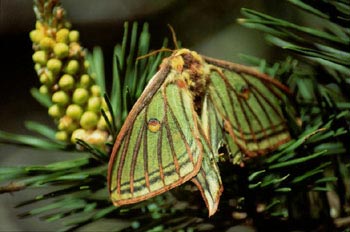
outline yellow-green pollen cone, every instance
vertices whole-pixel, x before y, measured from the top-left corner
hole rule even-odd
[[[53,11],[51,18],[57,17],[55,23],[50,20],[37,20],[35,29],[30,32],[29,36],[33,44],[34,52],[32,56],[34,66],[41,84],[39,88],[40,93],[47,96],[51,99],[52,104],[48,109],[49,116],[53,118],[57,125],[56,139],[62,141],[69,143],[76,143],[77,139],[81,139],[93,145],[105,148],[105,144],[110,136],[107,129],[106,123],[100,111],[104,103],[104,100],[101,95],[101,88],[96,84],[95,80],[88,72],[89,64],[86,58],[86,52],[79,42],[80,36],[78,30],[70,30],[70,23],[64,20],[61,15],[54,15],[56,11]],[[104,108],[108,116],[110,113]]]

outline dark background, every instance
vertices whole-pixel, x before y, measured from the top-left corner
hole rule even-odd
[[[251,8],[299,23],[304,19],[299,11],[284,1],[276,0],[191,0],[130,0],[126,1],[118,0],[62,0],[63,5],[74,28],[80,31],[82,45],[91,50],[95,46],[102,46],[105,56],[107,77],[111,77],[111,60],[114,44],[121,42],[124,21],[130,21],[149,22],[153,49],[160,48],[164,36],[170,36],[168,23],[173,26],[182,45],[205,55],[236,62],[241,62],[237,54],[241,53],[263,57],[270,61],[275,61],[282,57],[279,50],[266,44],[261,33],[256,31],[247,29],[237,24],[236,19],[242,17],[239,11],[241,7]],[[0,130],[19,133],[30,133],[24,129],[24,120],[36,120],[54,126],[46,113],[46,109],[39,105],[31,96],[29,92],[30,88],[39,86],[39,82],[33,68],[31,43],[28,34],[34,27],[35,21],[31,0],[0,0],[0,53],[1,57],[0,66]],[[19,193],[0,195],[0,231],[54,230],[58,228],[56,223],[47,224],[35,218],[20,220],[16,218],[16,214],[23,212],[26,208],[14,209],[15,204],[26,199],[33,194],[37,194],[39,190],[30,190]],[[43,164],[55,160],[61,160],[72,155],[60,152],[48,152],[10,145],[0,144],[0,166],[32,164]],[[103,227],[98,227],[107,229],[109,224],[105,222]],[[171,41],[168,47],[173,48]]]

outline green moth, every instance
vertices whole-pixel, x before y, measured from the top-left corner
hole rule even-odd
[[[203,56],[187,49],[178,49],[173,52],[171,56],[163,60],[159,70],[151,80],[127,117],[114,144],[108,168],[108,183],[110,195],[113,203],[117,206],[139,202],[165,192],[190,180],[195,183],[200,191],[211,216],[216,212],[223,188],[217,163],[219,147],[224,143],[231,154],[243,154],[249,157],[260,155],[272,150],[290,139],[290,135],[280,107],[279,102],[284,92],[289,92],[288,88],[274,79],[251,68],[236,64]]]

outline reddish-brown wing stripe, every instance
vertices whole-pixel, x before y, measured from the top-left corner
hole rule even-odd
[[[263,126],[261,121],[247,101],[243,100],[245,101],[243,101],[245,106],[247,107],[250,112],[254,117],[258,123],[261,129],[262,133],[266,136],[266,131]],[[254,134],[253,139],[256,140],[257,140],[257,137],[256,130],[254,130]]]
[[[212,133],[211,135],[212,131],[212,127],[209,125],[207,126],[206,127],[207,133],[207,137],[211,137]],[[208,115],[208,121],[210,124],[211,120],[210,117],[212,116],[209,112]],[[211,139],[209,139],[210,148],[211,147],[213,146]],[[209,104],[209,99],[206,100],[208,101],[207,103],[208,107],[207,105],[208,108],[210,103],[211,105],[211,101]],[[215,115],[214,116],[215,118]]]
[[[268,131],[269,130],[273,130],[271,131],[277,130],[276,128],[283,126],[283,128],[284,128],[286,124],[284,123],[286,122],[281,122],[278,124],[274,124],[274,129],[273,127],[267,128],[265,128],[266,134]],[[260,137],[264,137],[264,131],[260,130],[259,131],[255,131],[256,136],[256,140],[258,140],[262,138]],[[236,132],[234,133],[239,132],[239,131],[237,127],[232,126],[232,129]],[[245,136],[249,136],[250,135],[249,132],[245,132],[244,134]],[[238,133],[237,137],[241,139],[242,139],[239,135]],[[252,141],[252,139],[248,139],[245,141]]]
[[[246,139],[245,135],[246,136],[250,136],[250,132],[243,132],[241,128],[240,126],[239,128],[239,123],[236,123],[238,127],[231,125],[233,130],[239,133],[234,135],[239,139],[242,140],[249,142],[251,142],[255,141],[255,140],[251,139]],[[256,142],[257,141],[262,141],[264,138],[264,136],[260,134],[262,134],[265,133],[261,130],[257,130],[259,131],[255,131],[256,137]],[[225,115],[229,115],[225,107],[223,107],[221,103],[220,103]],[[222,97],[221,97],[219,92],[215,90],[216,94],[221,100],[220,102],[222,102]],[[283,123],[275,124],[275,127],[278,127],[282,125],[285,125],[285,123],[281,122]],[[284,131],[286,129],[284,129],[280,131],[276,131],[276,135],[277,134]],[[236,117],[235,112],[233,112],[233,114],[236,121],[237,119],[237,115]],[[213,102],[213,100],[211,96],[208,97],[211,99],[209,100]],[[275,134],[270,134],[273,135]],[[267,129],[269,129],[268,127]]]
[[[249,129],[251,133],[250,134],[255,142],[256,142],[256,136],[255,132],[252,127],[251,122],[248,117],[246,112],[243,106],[242,101],[235,90],[232,87],[232,89],[234,92],[239,103],[241,109],[243,113],[244,118],[248,125]],[[232,98],[230,94],[229,96],[231,98]],[[232,124],[231,125],[232,127]]]
[[[213,144],[212,143],[213,141],[217,141],[221,140],[216,138],[223,132],[221,131],[220,130],[221,126],[215,126],[215,131],[216,132],[212,131],[212,126],[208,125],[207,125],[205,129],[207,130],[207,135],[203,137],[205,137],[209,140],[208,142],[210,146],[210,148],[215,149],[217,149],[217,147],[212,147],[215,145]],[[216,112],[211,109],[210,111],[209,108],[214,108],[213,103],[210,97],[208,96],[206,100],[207,100],[207,104],[208,110],[207,115],[209,124],[213,121],[217,123],[220,123]],[[214,120],[212,118],[213,116]],[[203,134],[205,134],[204,131]],[[216,145],[218,144],[214,144]]]
[[[159,168],[160,177],[162,181],[164,186],[166,185],[165,182],[165,177],[163,165],[162,156],[162,147],[163,131],[165,128],[165,126],[164,126],[167,122],[166,112],[169,110],[167,110],[168,106],[166,100],[168,98],[163,98],[163,103],[164,115],[162,120],[163,122],[160,129],[157,141],[157,156]],[[164,96],[164,93],[161,94]]]
[[[231,70],[238,73],[244,73],[250,75],[266,82],[272,84],[286,93],[291,95],[291,92],[288,87],[287,87],[278,81],[270,77],[269,76],[258,71],[253,68],[242,65],[229,62],[228,61],[220,60],[208,57],[201,55],[207,63],[230,70]]]
[[[266,87],[275,97],[280,99],[281,98],[281,94],[276,91],[275,88],[272,87],[272,84],[263,79],[260,79],[256,77],[252,76],[249,77],[253,77],[258,80],[265,85],[263,86]],[[243,79],[245,79],[244,75],[241,75]],[[275,85],[274,87],[276,87]]]
[[[133,128],[133,123],[130,127],[128,132],[127,133],[125,141],[123,145],[120,161],[118,167],[118,171],[116,180],[117,182],[117,189],[119,195],[120,193],[121,177],[124,164],[125,164],[125,159],[128,148],[129,143],[131,135]],[[116,158],[118,158],[117,156]]]
[[[144,171],[145,179],[146,187],[147,187],[149,191],[151,191],[150,186],[149,176],[148,169],[148,150],[147,146],[148,142],[147,133],[147,129],[144,134],[143,145],[143,153]],[[146,113],[145,119],[147,119],[147,115]],[[146,126],[146,121],[145,124]]]
[[[290,89],[278,81],[272,78],[265,74],[261,73],[253,68],[244,66],[245,65],[236,64],[229,62],[221,60],[219,60],[204,56],[202,56],[206,61],[207,62],[216,66],[231,70],[241,74],[246,74],[251,76],[259,80],[264,83],[265,83],[265,85],[276,97],[281,98],[280,94],[276,92],[274,88],[273,88],[268,84],[271,84],[278,88],[286,93],[291,95]],[[269,104],[275,111],[275,107],[268,101],[266,99],[263,95],[261,95]],[[246,80],[244,76],[242,77]],[[281,118],[283,119],[282,115]],[[255,86],[254,89],[256,89]]]
[[[124,124],[119,133],[112,151],[110,159],[108,166],[108,175],[107,180],[110,192],[111,190],[111,184],[113,172],[117,171],[116,179],[117,183],[118,194],[119,194],[122,169],[124,165],[126,152],[122,150],[120,157],[118,157],[121,149],[126,150],[129,144],[130,134],[133,128],[134,121],[143,108],[148,105],[149,102],[160,87],[164,82],[170,70],[170,65],[164,65],[155,75],[146,87],[144,92],[137,101],[132,109],[129,113],[127,118]],[[119,160],[118,167],[114,167],[116,160],[120,159]],[[120,147],[124,144],[124,148]]]
[[[209,139],[205,134],[203,127],[199,126],[198,129],[199,133],[201,134],[202,138],[206,143],[208,145],[210,145],[210,143]],[[214,154],[213,149],[217,149],[212,147],[213,146],[208,146],[207,149],[209,150],[209,154],[213,154],[213,152]]]
[[[139,152],[141,145],[142,138],[144,134],[145,127],[144,124],[141,128],[140,132],[138,134],[137,141],[134,148],[133,153],[131,165],[130,170],[130,191],[132,195],[134,191],[134,179],[135,169]]]
[[[242,79],[247,83],[252,91],[251,91],[260,107],[263,111],[271,126],[267,128],[265,128],[265,130],[272,129],[270,130],[275,131],[278,125],[275,125],[272,121],[270,115],[266,110],[260,99],[261,97],[266,103],[266,104],[270,106],[278,117],[282,120],[282,124],[284,124],[284,119],[278,110],[275,106],[269,99],[264,96],[259,89],[249,82],[248,78],[247,78],[243,75],[241,75]],[[269,89],[269,91],[273,93],[277,98],[281,96],[275,92],[273,88],[269,86],[269,83],[264,83],[264,81],[259,79],[259,81],[263,83],[265,87]],[[282,131],[279,132],[283,132],[283,129]]]
[[[230,85],[228,80],[225,75],[221,72],[217,70],[216,71],[220,76],[224,82],[226,86],[226,89],[231,90],[235,95],[239,105],[242,110],[243,115],[246,122],[251,132],[248,134],[253,136],[253,138],[255,137],[255,133],[253,132],[252,131],[251,125],[248,119],[243,107],[242,106],[241,100],[234,88]],[[236,123],[237,126],[239,126],[239,130],[242,138],[243,138],[244,141],[246,141],[242,127],[239,125],[241,124],[238,120],[238,118],[234,109],[233,112],[231,112],[234,116]],[[232,98],[232,96],[228,90],[227,93],[230,103],[231,106],[235,106],[234,101]],[[230,123],[230,124],[232,128],[233,123]],[[231,115],[226,112],[227,114],[225,115]],[[221,97],[220,99],[223,101]]]
[[[195,166],[193,156],[191,149],[192,143],[193,142],[191,139],[190,143],[188,143],[185,136],[183,132],[180,128],[181,128],[180,124],[176,118],[172,109],[169,107],[173,118],[176,124],[176,127],[179,128],[179,131],[182,139],[186,146],[187,153],[189,156],[190,161],[192,162],[193,166]],[[184,104],[183,96],[180,91],[179,89],[180,101],[180,105],[183,112],[186,120],[184,121],[189,122],[190,122],[188,118]],[[189,127],[191,131],[192,136],[195,137],[195,135],[194,131],[190,127],[190,125],[188,125],[188,129]],[[194,111],[193,112],[194,114]]]
[[[239,132],[237,133],[240,133],[242,140],[245,140],[245,137],[242,128],[240,127],[240,123],[238,123],[238,121],[237,116],[235,111],[232,112],[232,113],[236,122],[236,125],[239,127],[234,129]],[[214,91],[218,98],[220,99],[219,104],[221,105],[221,109],[223,109],[225,115],[230,115],[227,111],[226,109],[227,108],[222,105],[223,99],[219,91],[216,91],[218,90],[214,88],[212,91]],[[233,135],[234,137],[234,139],[237,143],[236,138],[237,140],[235,132]],[[229,121],[225,116],[224,119],[227,123]],[[214,102],[211,96],[209,96],[212,102]],[[232,99],[229,98],[230,102],[231,105],[232,103]],[[218,102],[215,103],[218,104]]]
[[[177,128],[183,142],[184,142],[187,153],[189,157],[189,159],[192,163],[194,165],[193,155],[191,150],[191,146],[193,141],[192,138],[188,143],[185,136],[182,130],[181,129],[180,123],[179,123],[174,114],[173,110],[169,105],[169,111],[172,118],[175,123],[176,127]],[[193,135],[193,131],[191,129],[191,131]],[[189,128],[189,125],[188,126]]]
[[[162,144],[163,130],[164,128],[163,123],[160,129],[157,141],[157,156],[159,168],[160,177],[162,181],[164,186],[165,186],[164,171],[162,161]]]
[[[244,103],[252,114],[258,123],[260,127],[263,134],[267,137],[266,131],[263,126],[261,121],[258,116],[257,116],[255,112],[249,104],[250,103],[246,100],[242,102],[244,102]],[[239,75],[244,81],[247,85],[249,89],[251,88],[251,84],[245,79],[243,75],[239,74]],[[256,129],[255,132],[255,137],[254,135],[253,139],[257,140],[256,133]],[[264,107],[260,104],[259,100],[258,102],[259,106],[264,109]],[[258,98],[254,95],[255,99],[257,99]],[[251,93],[253,94],[255,93]]]
[[[205,188],[202,189],[210,189],[209,182],[208,184],[208,179],[207,179],[205,171],[202,169],[200,169],[200,174],[202,175],[205,182]],[[213,199],[213,197],[211,193],[211,191],[207,191],[209,192],[212,199]]]
[[[282,97],[280,93],[275,90],[277,88],[279,88],[279,86],[276,86],[269,82],[264,79],[261,79],[257,77],[253,76],[247,76],[247,74],[241,73],[239,74],[246,83],[249,83],[250,86],[261,93],[257,87],[248,80],[251,78],[253,78],[258,81],[262,83],[264,87],[268,89],[277,99],[281,99]],[[280,89],[281,91],[284,89]],[[288,87],[283,86],[286,88]]]
[[[265,100],[265,101],[274,111],[280,118],[284,121],[282,116],[274,104],[273,104],[253,85],[242,75],[240,75],[244,81],[248,84],[249,87],[253,90],[252,93],[258,101],[258,103],[264,111],[264,112],[271,123],[271,127],[267,128],[264,129],[262,125],[261,121],[247,101],[243,101],[259,124],[263,130],[259,131],[255,130],[254,133],[250,121],[247,116],[247,112],[245,111],[240,98],[237,96],[237,92],[235,90],[228,82],[229,81],[225,81],[225,83],[230,90],[235,93],[241,107],[243,113],[248,124],[249,128],[251,132],[242,132],[240,126],[238,129],[241,132],[242,139],[246,141],[256,141],[260,140],[258,134],[261,133],[265,134],[267,129],[271,129],[274,130],[274,127],[276,127],[282,124],[276,125],[274,125],[271,120],[268,113],[266,112],[265,107],[263,107],[259,98],[259,97],[254,94],[256,91],[258,95]],[[252,135],[254,139],[245,139],[243,135]],[[221,77],[226,79],[227,80],[225,76],[224,75],[220,75]],[[272,91],[270,86],[267,85],[267,88]],[[231,97],[230,102],[232,105],[233,100]],[[236,130],[237,130],[232,124],[231,126]],[[275,94],[276,96],[280,96],[276,93]],[[236,121],[237,121],[237,117],[235,116]],[[239,122],[235,124],[239,125]],[[259,79],[259,80],[263,82],[264,81]],[[284,130],[280,131],[278,132],[284,132],[282,131]]]
[[[275,130],[275,126],[274,123],[273,123],[269,113],[266,110],[266,106],[265,108],[263,104],[262,104],[261,100],[258,96],[257,97],[255,93],[257,90],[258,89],[254,87],[256,86],[250,85],[249,84],[251,91],[260,107],[263,111],[271,126],[272,130]],[[244,76],[242,76],[243,79],[247,82],[248,82]],[[265,102],[269,99],[264,98]],[[256,133],[260,133],[260,131],[256,131]],[[268,129],[266,127],[266,129],[264,131]],[[270,103],[269,100],[268,103]],[[269,104],[270,106],[272,105],[270,104]]]
[[[224,73],[218,72],[223,79],[227,89],[231,90],[232,93],[234,93],[243,114],[244,118],[248,125],[250,131],[250,135],[253,137],[253,141],[257,142],[256,141],[256,136],[255,132],[252,127],[251,122],[248,117],[245,109],[242,102],[243,101],[239,95],[238,94],[234,87],[230,84],[228,79]],[[230,103],[234,102],[230,93],[230,91],[228,94],[230,99]],[[244,139],[245,141],[247,140],[245,139]],[[244,102],[246,102],[245,100]],[[239,124],[238,122],[237,124]],[[231,125],[232,127],[232,124]]]
[[[180,155],[181,154],[176,155],[175,150],[174,144],[173,142],[171,133],[170,128],[168,125],[165,125],[167,133],[167,137],[172,151],[175,165],[178,164],[178,166],[180,171],[180,165],[178,161],[179,161],[180,157],[184,157],[182,156],[187,155],[189,156],[189,160],[193,163],[193,166],[195,166],[193,161],[193,157],[191,149],[192,143],[193,145],[193,141],[190,137],[189,139],[191,140],[187,141],[185,136],[181,128],[180,124],[175,116],[175,115],[172,108],[168,104],[168,108],[170,115],[170,116],[174,122],[182,140],[183,141],[186,148],[186,152],[185,153]],[[190,125],[187,126],[190,127]]]
[[[168,122],[168,107],[164,109],[165,113],[164,125],[166,129],[166,134],[167,140],[168,140],[172,155],[174,161],[175,169],[176,173],[180,176],[180,169],[174,146],[173,142],[170,128]],[[166,98],[167,100],[166,96],[163,96],[165,100]],[[163,95],[165,95],[165,92],[163,92]]]
[[[222,121],[223,120],[218,118],[218,115],[215,111],[214,116],[215,120],[213,120],[219,123],[222,122]],[[215,134],[217,135],[223,132],[223,130],[221,129],[222,131],[220,131],[221,126],[218,126],[217,125]],[[210,102],[211,106],[215,108],[215,105],[214,104],[211,96],[208,96],[208,102]],[[235,128],[237,127],[233,128],[240,133],[240,132],[239,128]],[[222,108],[224,108],[226,115],[227,113],[227,112],[225,108],[221,105]],[[221,100],[222,102],[221,96],[218,95],[218,92],[217,94],[218,96]],[[209,132],[211,131],[211,127],[209,125]],[[209,114],[209,117],[213,115],[211,114]],[[209,133],[207,134],[211,135],[213,134]]]
[[[278,115],[281,120],[284,121],[284,118],[278,110],[278,108],[272,103],[271,102],[268,98],[267,99],[265,95],[264,97],[264,93],[263,95],[260,90],[253,85],[251,87],[253,91],[254,92],[255,92],[271,107],[276,115]],[[257,96],[256,98],[258,98]]]

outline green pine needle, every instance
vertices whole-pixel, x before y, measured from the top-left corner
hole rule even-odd
[[[36,88],[31,88],[30,92],[34,99],[36,99],[40,104],[46,108],[49,108],[52,104],[52,102],[49,96],[47,95],[45,95],[39,92],[40,91]]]
[[[91,74],[95,76],[95,78],[97,85],[101,88],[101,92],[104,93],[106,93],[105,79],[104,66],[104,62],[103,53],[101,47],[94,47],[91,55],[89,52],[87,58],[91,66],[91,70],[89,70]]]
[[[62,150],[66,148],[67,147],[63,144],[56,141],[54,142],[50,141],[40,138],[32,136],[26,135],[21,135],[13,133],[6,132],[4,131],[0,131],[0,141],[4,142],[9,143],[27,146],[43,149],[50,150]]]
[[[38,122],[30,121],[25,121],[25,127],[29,130],[37,133],[53,141],[57,142],[57,140],[55,136],[56,132],[55,130],[50,127]]]

